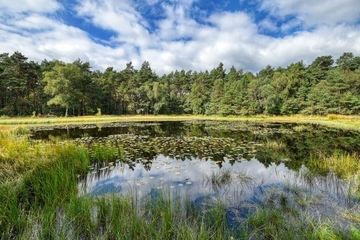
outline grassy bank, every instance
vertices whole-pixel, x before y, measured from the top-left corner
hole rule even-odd
[[[114,149],[94,147],[90,149],[70,143],[61,144],[57,143],[28,142],[24,130],[2,132],[0,136],[1,149],[0,164],[2,171],[0,189],[0,239],[165,239],[220,239],[225,236],[229,238],[235,234],[244,236],[243,228],[228,230],[225,225],[223,207],[219,206],[211,210],[211,213],[204,214],[189,202],[184,203],[179,199],[172,201],[167,191],[160,191],[155,195],[151,195],[141,201],[134,196],[121,197],[114,195],[109,195],[101,197],[80,197],[77,193],[77,184],[79,177],[86,175],[90,163],[96,161],[113,157]]]
[[[306,123],[319,124],[331,127],[355,130],[360,130],[360,116],[349,116],[332,114],[327,116],[314,116],[302,115],[280,116],[268,116],[264,115],[250,116],[231,116],[225,117],[217,116],[195,115],[135,115],[131,116],[126,115],[118,116],[93,116],[71,117],[41,118],[21,117],[23,118],[5,118],[7,117],[0,118],[0,130],[13,125],[34,125],[69,124],[95,123],[116,122],[128,122],[151,121],[180,121],[203,120],[234,121],[247,121],[268,123]]]
[[[45,142],[32,142],[27,139],[28,128],[15,126],[9,121],[0,134],[0,239],[7,239],[360,239],[359,221],[360,211],[356,209],[350,213],[344,213],[345,217],[352,220],[353,224],[344,228],[341,224],[330,219],[319,219],[287,204],[286,196],[271,198],[263,205],[257,207],[245,217],[237,219],[233,222],[228,221],[229,212],[226,205],[219,202],[200,207],[186,199],[172,198],[166,188],[143,199],[138,199],[133,195],[122,197],[112,194],[99,197],[78,195],[77,185],[79,177],[85,176],[91,163],[104,160],[111,161],[123,152],[111,146],[100,147],[96,144],[90,149],[84,146],[71,143]],[[117,121],[162,121],[185,120],[232,120],[270,122],[290,122],[319,121],[318,118],[303,120],[301,116],[285,118],[275,117],[230,118],[194,116],[173,116],[135,117],[94,117],[54,119],[51,124]],[[318,156],[311,164],[323,163],[315,166],[325,173],[330,165],[341,174],[349,168],[356,168],[355,175],[360,171],[357,163],[359,159],[357,155],[339,155],[330,156]],[[219,175],[210,175],[209,180],[214,184],[225,184],[230,177],[226,171]],[[337,121],[340,125],[341,117],[337,119],[323,119],[324,123]],[[311,199],[300,199],[307,204],[311,204]],[[40,124],[33,119],[34,122],[20,124]],[[360,196],[359,190],[352,195]]]

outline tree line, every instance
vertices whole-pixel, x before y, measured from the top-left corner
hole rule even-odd
[[[251,115],[258,114],[281,115],[302,113],[322,115],[329,114],[360,114],[360,57],[348,52],[343,53],[338,59],[334,60],[332,56],[318,56],[308,67],[301,61],[290,64],[287,68],[267,66],[256,74],[232,67],[227,71],[221,62],[217,67],[209,71],[190,71],[180,70],[159,76],[152,70],[148,61],[144,61],[140,69],[135,69],[131,62],[127,63],[123,70],[119,71],[110,66],[104,71],[92,70],[89,62],[84,62],[79,59],[71,63],[67,63],[57,60],[44,60],[40,63],[31,61],[19,51],[12,54],[6,53],[0,54],[0,116],[30,116],[47,115],[68,116],[103,114],[183,114],[236,115]]]

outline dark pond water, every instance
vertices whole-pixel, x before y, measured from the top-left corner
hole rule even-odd
[[[352,193],[358,188],[357,178],[341,179],[331,171],[319,174],[317,169],[307,164],[311,155],[318,153],[331,154],[335,151],[346,153],[357,152],[360,146],[360,133],[328,128],[319,125],[269,124],[201,121],[197,122],[122,123],[96,125],[70,126],[56,127],[52,129],[35,129],[31,138],[44,140],[65,139],[92,146],[100,143],[104,146],[114,146],[122,150],[122,154],[101,165],[90,166],[88,175],[82,178],[79,184],[80,195],[99,196],[114,192],[133,195],[140,199],[160,191],[167,191],[173,196],[181,196],[200,206],[215,204],[220,200],[227,205],[232,218],[243,217],[260,205],[265,205],[272,201],[277,204],[285,203],[319,217],[338,217],[340,210],[353,208],[359,201]]]

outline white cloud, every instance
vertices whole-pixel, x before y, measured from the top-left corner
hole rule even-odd
[[[161,0],[146,0],[146,2],[148,5],[152,5],[156,4]]]
[[[284,17],[288,15],[295,15],[297,19],[303,22],[308,26],[312,26],[320,24],[327,24],[332,25],[345,22],[348,23],[353,23],[357,22],[360,18],[359,12],[360,6],[360,0],[329,0],[325,1],[315,0],[263,0],[261,3],[261,9],[263,10],[270,11],[271,16],[280,17]]]
[[[164,40],[175,40],[183,38],[191,38],[197,30],[202,27],[194,20],[190,18],[188,14],[189,9],[190,5],[177,5],[163,4],[162,6],[164,10],[166,18],[159,21],[159,29],[157,32],[160,38]]]
[[[61,8],[61,4],[60,4],[55,0],[35,0],[37,1],[31,0],[17,0],[13,1],[9,0],[0,0],[0,12],[5,13],[5,12],[10,13],[32,12],[45,13],[49,13],[54,12],[59,9]]]
[[[140,14],[135,10],[131,1],[103,0],[93,1],[95,0],[82,0],[76,8],[78,16],[86,19],[95,26],[108,30],[114,31],[116,33],[116,37],[112,38],[113,41],[122,42],[132,42],[133,44],[145,47],[151,46],[150,35],[146,28],[147,24]]]
[[[36,14],[32,14],[34,15],[26,16],[26,15],[21,17],[21,18],[11,21],[11,24],[18,29],[27,30],[29,31],[34,30],[40,30],[51,29],[56,25],[56,21],[47,17],[40,15]]]
[[[277,28],[276,23],[269,18],[266,18],[262,20],[259,24],[260,29],[265,30],[263,31],[267,31],[274,32],[278,30],[278,26]]]
[[[139,68],[144,60],[149,61],[153,70],[159,75],[180,69],[201,71],[210,70],[218,65],[221,60],[228,70],[232,65],[239,69],[257,71],[269,64],[274,67],[285,66],[304,59],[305,64],[310,64],[317,56],[333,55],[335,59],[344,52],[352,52],[356,55],[360,55],[360,25],[351,25],[352,17],[347,18],[343,13],[349,7],[336,5],[337,1],[333,1],[330,8],[339,7],[334,19],[342,19],[348,23],[341,23],[337,20],[335,25],[325,24],[330,15],[326,11],[318,8],[319,4],[314,2],[314,8],[306,15],[304,6],[310,2],[271,0],[264,0],[261,8],[272,10],[271,14],[278,14],[284,16],[288,14],[299,14],[294,19],[278,27],[270,20],[274,17],[266,18],[257,25],[253,16],[243,12],[219,12],[201,16],[201,23],[191,17],[195,10],[201,14],[202,9],[195,9],[193,0],[160,2],[164,18],[154,23],[158,27],[149,31],[149,21],[137,11],[132,0],[117,1],[113,0],[84,0],[78,2],[76,9],[77,17],[87,22],[87,27],[95,26],[113,32],[113,38],[94,42],[94,37],[75,25],[71,26],[66,23],[66,19],[58,19],[58,14],[48,15],[52,11],[60,11],[62,7],[53,0],[54,6],[42,11],[34,9],[28,0],[22,2],[24,6],[0,9],[8,17],[0,17],[0,53],[20,51],[31,60],[40,61],[44,59],[57,59],[67,62],[72,62],[78,58],[90,62],[94,69],[106,69],[109,65],[118,70],[124,69],[126,63],[132,61],[135,68]],[[315,24],[311,31],[298,29],[296,33],[287,36],[285,32],[303,24]],[[284,31],[284,37],[277,38],[261,34],[259,30],[276,31]],[[5,6],[4,1],[0,0],[0,6]],[[102,44],[107,41],[112,41],[110,45]],[[22,13],[25,5],[28,13]],[[352,6],[358,6],[357,2]],[[152,5],[157,3],[153,0]]]
[[[302,32],[294,36],[288,36],[281,39],[273,39],[267,47],[263,49],[262,58],[273,66],[285,66],[303,59],[305,64],[310,64],[317,56],[332,55],[335,60],[338,57],[344,52],[352,52],[358,55],[360,54],[360,48],[358,43],[360,42],[360,30],[356,27],[351,27],[344,25],[340,25],[336,27],[321,26],[313,32]]]
[[[301,27],[302,25],[301,21],[297,19],[292,19],[294,20],[291,20],[287,22],[282,24],[280,28],[281,30],[282,31],[286,33],[297,27]]]

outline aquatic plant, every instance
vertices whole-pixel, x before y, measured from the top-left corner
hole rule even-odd
[[[276,141],[267,139],[264,143],[264,147],[265,147],[277,150],[282,150],[286,147],[284,143],[280,141]]]
[[[277,207],[259,206],[254,213],[247,218],[247,223],[249,230],[249,235],[251,239],[356,239],[351,237],[359,233],[354,230],[349,232],[345,231],[340,231],[341,227],[340,223],[337,223],[328,219],[326,220],[319,220],[312,216],[306,212],[300,212],[295,209],[287,207],[285,209],[280,203]]]
[[[253,147],[247,148],[244,143],[214,137],[164,138],[140,137],[146,144],[131,145],[139,142],[140,136],[121,136],[112,138],[110,143],[93,144],[87,145],[83,143],[29,141],[26,131],[0,132],[0,172],[1,176],[0,189],[0,239],[189,239],[316,239],[331,239],[335,238],[356,239],[360,236],[358,226],[359,210],[355,208],[340,217],[330,219],[312,214],[310,210],[322,199],[313,196],[300,185],[288,185],[268,190],[261,188],[266,193],[259,203],[252,203],[254,211],[247,211],[243,214],[242,209],[247,209],[249,203],[239,202],[234,210],[219,201],[203,201],[201,205],[187,198],[173,197],[165,187],[151,191],[151,197],[143,199],[133,195],[121,196],[114,194],[99,196],[79,196],[77,186],[79,177],[86,175],[91,162],[113,161],[122,156],[137,159],[163,152],[167,154],[168,160],[188,158],[199,155],[209,161],[211,156],[214,160],[213,165],[227,161],[232,156],[238,160],[240,155]],[[334,172],[347,179],[358,173],[357,154],[334,154],[331,161],[321,158],[325,163],[316,163],[307,176],[308,183],[318,187],[331,180],[315,173],[314,169],[325,169],[323,173]],[[255,180],[246,173],[239,173],[229,170],[222,169],[204,177],[204,181],[215,186],[224,187],[237,184],[255,188]],[[355,182],[349,199],[360,193]],[[348,176],[342,171],[336,169],[347,169]],[[342,186],[341,178],[335,187]],[[309,162],[303,161],[307,166],[311,166]],[[343,222],[349,225],[343,227]],[[336,163],[340,157],[340,163]]]
[[[315,155],[311,155],[306,165],[312,171],[324,175],[328,174],[329,172],[333,172],[339,177],[344,179],[348,179],[355,175],[359,174],[360,170],[360,159],[357,153],[350,154],[339,151],[335,151],[332,155],[323,154],[321,152]]]
[[[230,169],[220,169],[219,171],[215,171],[210,174],[210,176],[205,175],[205,179],[209,182],[215,187],[218,188],[222,186],[231,184],[233,179],[232,172]]]
[[[107,143],[106,144],[96,143],[90,147],[90,157],[92,162],[97,163],[103,163],[114,162],[118,159],[123,158],[123,152],[121,148],[121,147]]]

